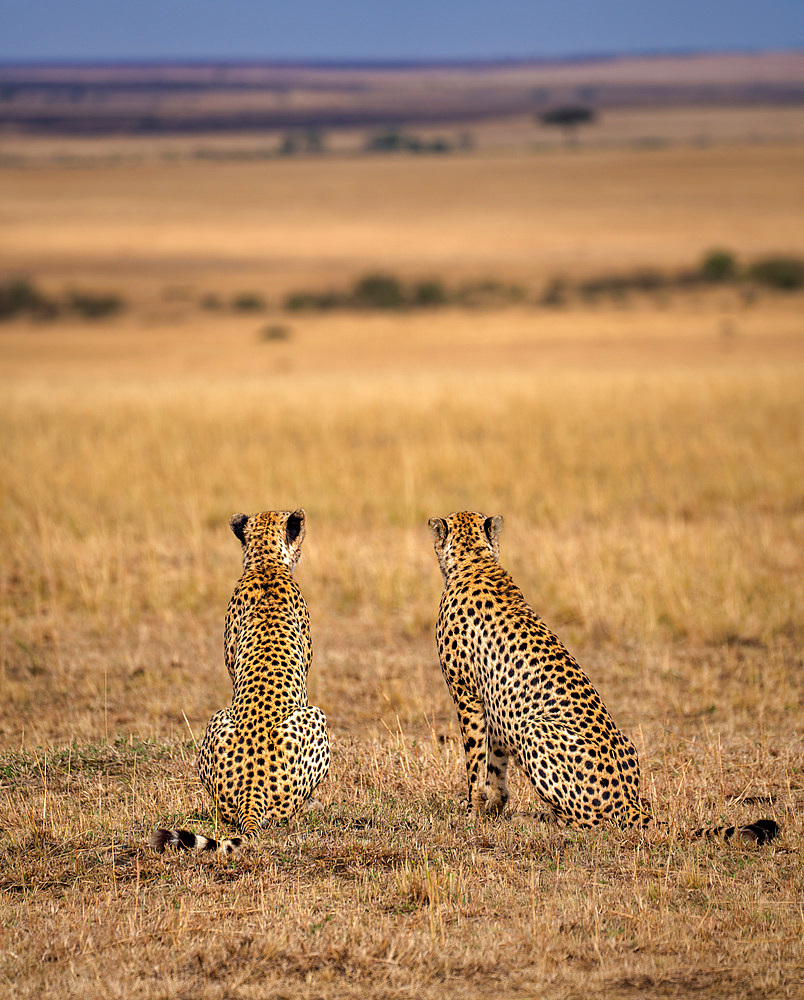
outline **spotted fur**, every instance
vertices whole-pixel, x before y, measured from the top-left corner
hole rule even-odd
[[[595,687],[565,647],[525,601],[523,595],[498,560],[502,517],[466,512],[429,520],[438,560],[445,583],[435,632],[442,671],[456,706],[465,749],[469,809],[475,813],[502,813],[508,800],[507,771],[510,758],[521,764],[545,806],[544,817],[584,829],[609,821],[624,826],[645,825],[652,816],[639,797],[639,764],[634,745],[616,726]],[[747,826],[698,831],[698,836],[717,836],[766,843],[779,831],[772,819]]]
[[[186,831],[158,830],[151,836],[150,845],[160,853],[166,846],[201,851],[215,850],[228,855],[272,821],[287,819],[310,804],[313,791],[329,772],[330,754],[325,715],[308,702],[306,680],[312,658],[308,608],[292,573],[299,558],[305,530],[305,511],[268,511],[250,517],[237,513],[229,523],[243,547],[243,571],[226,612],[224,642],[225,662],[234,687],[231,706],[214,714],[207,726],[199,757],[200,781],[212,797],[219,817],[235,826],[244,836],[219,841]]]

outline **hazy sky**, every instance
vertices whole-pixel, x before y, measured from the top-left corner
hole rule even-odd
[[[426,59],[433,58],[558,56],[585,53],[651,51],[679,49],[782,48],[804,47],[804,0],[503,0],[213,0],[0,0],[0,60],[185,59]]]

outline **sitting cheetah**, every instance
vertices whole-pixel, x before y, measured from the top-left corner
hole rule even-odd
[[[498,559],[502,517],[465,512],[430,520],[438,560],[445,582],[436,629],[441,667],[457,709],[465,749],[469,807],[474,813],[501,813],[508,799],[507,768],[511,756],[521,764],[547,808],[546,817],[583,829],[609,820],[623,826],[646,824],[652,817],[639,800],[639,763],[633,744],[615,725],[597,691],[565,647],[533,611]],[[774,820],[762,820],[749,826],[697,832],[760,843],[771,840],[779,830]]]
[[[313,791],[329,772],[330,754],[325,717],[321,710],[308,704],[306,680],[312,657],[308,608],[292,573],[298,561],[305,532],[305,512],[271,511],[253,515],[235,514],[229,524],[243,547],[243,572],[230,600],[225,621],[225,662],[233,683],[232,705],[215,713],[208,724],[200,752],[199,769],[202,783],[212,797],[219,815],[239,829],[244,836],[218,841],[183,830],[158,830],[150,837],[150,845],[161,854],[166,846],[230,854],[272,820],[285,820],[310,801]]]

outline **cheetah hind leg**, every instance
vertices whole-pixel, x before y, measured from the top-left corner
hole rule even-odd
[[[592,741],[571,727],[543,719],[532,720],[523,734],[519,756],[523,767],[545,807],[539,819],[550,822],[551,818],[576,828],[587,828],[608,821],[627,825],[631,819],[633,804],[638,795],[638,771],[635,767],[625,775],[621,773],[616,748]]]
[[[312,796],[315,789],[327,775],[330,765],[330,749],[324,713],[314,705],[296,710],[271,732],[268,760],[268,785],[267,810],[261,825],[266,826],[274,819],[286,819],[301,810],[307,812],[321,806]]]
[[[234,765],[233,759],[236,752],[237,738],[237,731],[227,709],[222,709],[213,715],[207,726],[199,754],[199,774],[202,785],[211,797],[218,815],[223,821],[236,825],[237,819],[237,799],[243,780],[243,775]]]
[[[508,802],[509,794],[507,783],[507,774],[509,757],[492,738],[490,742],[487,767],[487,778],[483,793],[484,813],[491,816],[502,814]]]

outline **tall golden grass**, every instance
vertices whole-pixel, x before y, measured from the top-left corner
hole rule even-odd
[[[685,636],[708,643],[734,637],[765,640],[780,633],[800,637],[802,504],[800,470],[804,408],[799,371],[701,371],[689,372],[512,372],[286,380],[70,388],[15,385],[5,393],[3,475],[7,496],[1,528],[15,612],[57,615],[65,611],[128,623],[143,612],[165,614],[223,599],[231,583],[233,557],[224,524],[232,511],[304,503],[311,519],[304,580],[327,616],[343,604],[367,603],[373,614],[430,617],[438,584],[425,534],[430,514],[466,508],[503,512],[509,521],[503,546],[512,569],[548,617],[638,640]]]

